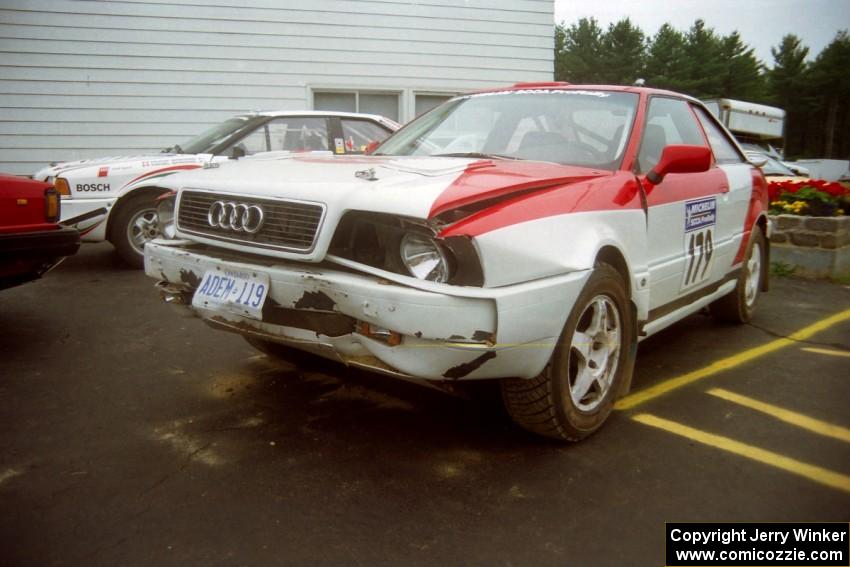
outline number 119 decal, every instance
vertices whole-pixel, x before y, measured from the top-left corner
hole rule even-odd
[[[716,200],[711,198],[688,202],[685,205],[685,236],[684,240],[685,254],[684,275],[682,283],[682,290],[692,287],[709,279],[712,271],[714,255],[714,231],[716,224]]]

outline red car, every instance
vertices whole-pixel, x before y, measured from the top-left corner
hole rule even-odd
[[[57,222],[60,217],[60,197],[51,184],[20,177],[0,174],[0,290],[39,278],[68,256],[76,254],[81,240],[77,230],[60,226]]]

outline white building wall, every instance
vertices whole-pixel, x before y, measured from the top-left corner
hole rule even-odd
[[[28,175],[46,162],[145,152],[174,145],[233,114],[251,110],[311,108],[314,90],[353,89],[399,93],[399,118],[412,119],[415,93],[453,93],[525,81],[547,81],[553,78],[553,0],[240,0],[148,0],[141,2],[82,0],[4,0],[0,5],[0,171]]]

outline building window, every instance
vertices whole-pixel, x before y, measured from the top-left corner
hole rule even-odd
[[[400,97],[398,93],[380,93],[365,91],[313,91],[313,106],[315,110],[351,112],[357,112],[382,115],[395,121],[399,121],[399,101]]]
[[[420,94],[415,94],[415,116],[419,116],[424,113],[452,98],[453,95],[442,95]]]

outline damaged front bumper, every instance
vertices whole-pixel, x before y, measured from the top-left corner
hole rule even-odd
[[[366,268],[361,272],[344,265],[287,262],[265,257],[242,255],[181,241],[158,240],[145,246],[145,271],[158,281],[164,299],[184,310],[190,310],[214,327],[288,345],[351,365],[403,377],[437,380],[531,377],[538,375],[547,363],[567,317],[590,272],[582,271],[500,288],[474,288],[424,282],[395,274],[375,272]],[[192,306],[192,296],[207,270],[247,271],[262,272],[270,277],[268,295],[259,320],[222,309],[211,309]]]

